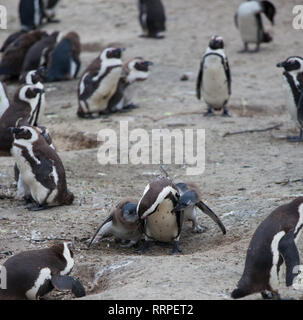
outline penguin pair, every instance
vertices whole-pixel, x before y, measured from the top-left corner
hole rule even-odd
[[[132,103],[132,99],[134,91],[134,83],[139,82],[145,81],[149,75],[149,66],[153,65],[153,62],[147,61],[140,57],[135,57],[137,58],[132,59],[124,64],[120,78],[118,84],[116,91],[109,101],[108,104],[107,111],[110,112],[126,111],[130,109],[137,108],[137,106]]]
[[[241,38],[244,44],[244,49],[240,53],[248,52],[249,51],[248,44],[251,43],[257,44],[255,50],[250,52],[258,52],[260,48],[260,43],[266,43],[272,41],[272,37],[268,32],[264,31],[261,14],[263,12],[273,25],[276,12],[275,6],[269,1],[248,0],[239,5],[235,17],[235,23],[240,32]]]
[[[78,117],[83,118],[94,118],[94,114],[101,114],[108,108],[108,104],[110,100],[115,93],[117,89],[123,66],[121,58],[124,48],[106,48],[97,58],[92,61],[90,65],[86,68],[81,77],[78,86],[78,102],[79,104],[77,112]]]
[[[277,67],[284,68],[283,77],[283,87],[285,91],[286,99],[286,105],[292,119],[298,123],[300,129],[300,133],[299,136],[288,136],[288,141],[293,142],[303,142],[303,58],[296,56],[292,56],[283,61],[277,64]]]
[[[89,242],[88,247],[89,247],[94,243],[97,236],[98,236],[98,241],[105,237],[114,236],[116,240],[123,242],[122,247],[130,247],[136,244],[141,238],[142,234],[138,226],[138,218],[136,210],[137,206],[137,202],[134,200],[129,198],[125,198],[112,210],[110,214],[105,220],[97,229],[97,230]]]
[[[2,58],[0,64],[0,75],[4,75],[6,79],[14,78],[18,78],[20,75],[25,57],[28,51],[31,47],[33,45],[44,37],[46,37],[48,33],[38,30],[27,32],[19,36],[18,38],[8,45],[4,52],[3,51]]]
[[[43,54],[41,63],[45,65],[46,69],[45,82],[49,82],[69,80],[76,78],[80,69],[81,64],[80,57],[81,49],[80,38],[77,33],[72,31],[68,33],[57,43],[53,49],[50,45]],[[58,42],[57,35],[54,36]]]
[[[179,240],[183,225],[184,219],[188,219],[193,221],[193,228],[195,232],[202,232],[204,227],[198,226],[195,208],[197,206],[219,224],[224,235],[226,232],[225,227],[215,213],[202,202],[200,193],[197,186],[183,183],[175,184],[168,178],[160,178],[147,185],[139,202],[138,201],[137,212],[142,231],[145,236],[145,241],[140,251],[145,252],[148,248],[149,241],[154,240],[161,242],[169,242],[173,241],[173,247],[170,254],[181,252],[179,245]]]
[[[139,16],[139,21],[143,31],[143,35],[140,37],[148,37],[150,38],[161,39],[165,37],[162,34],[166,29],[165,25],[166,21],[166,17],[164,8],[163,4],[161,0],[138,0]]]
[[[19,17],[21,26],[21,30],[28,31],[40,27],[44,21],[49,22],[60,22],[55,19],[55,7],[59,0],[20,0],[19,5]]]
[[[208,107],[208,109],[204,116],[212,116],[216,114],[212,110],[219,111],[223,109],[222,116],[229,116],[226,106],[231,94],[231,74],[227,57],[224,51],[224,42],[222,37],[218,36],[213,36],[210,41],[201,63],[196,83],[196,95],[199,100],[201,99],[201,93]]]
[[[13,137],[11,133],[8,129],[11,127],[15,127],[21,125],[38,125],[43,113],[44,101],[44,89],[42,84],[39,82],[35,84],[25,84],[20,86],[17,90],[12,101],[9,100],[7,96],[6,97],[4,106],[2,110],[2,115],[0,119],[0,152],[10,155],[10,150],[12,146],[13,141]],[[5,90],[3,90],[3,94],[5,97]]]
[[[71,249],[71,243],[66,242],[61,244],[56,244],[48,248],[36,250],[25,251],[8,258],[3,265],[6,272],[5,288],[0,288],[0,300],[38,300],[50,292],[54,289],[61,291],[69,290],[77,297],[85,296],[85,289],[79,280],[69,276],[74,266],[73,252]]]
[[[62,161],[54,149],[43,136],[38,128],[27,126],[9,128],[14,137],[11,153],[15,159],[18,169],[20,173],[22,186],[18,187],[23,190],[24,197],[28,201],[32,202],[32,206],[27,207],[29,210],[34,211],[46,209],[51,206],[66,205],[73,204],[74,196],[67,188],[65,170]]]
[[[231,293],[231,297],[235,299],[244,297],[254,293],[260,293],[264,299],[272,298],[275,299],[281,299],[278,291],[280,283],[282,279],[284,265],[286,268],[285,278],[287,287],[292,286],[296,281],[295,279],[299,273],[298,267],[300,263],[299,253],[297,248],[297,244],[303,228],[303,197],[298,197],[291,202],[277,208],[260,224],[253,235],[247,251],[245,265],[243,275],[239,281],[236,289]]]

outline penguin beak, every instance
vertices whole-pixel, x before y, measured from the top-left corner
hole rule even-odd
[[[41,94],[45,93],[45,90],[44,89],[36,88],[32,91],[35,91],[33,92],[37,94]]]
[[[11,134],[17,134],[23,131],[23,129],[15,127],[9,127],[8,130]]]
[[[281,67],[285,67],[286,62],[284,61],[279,63],[276,65],[276,67],[281,68]]]
[[[149,61],[144,61],[143,64],[144,65],[148,67],[148,66],[152,66],[153,64],[153,62]]]

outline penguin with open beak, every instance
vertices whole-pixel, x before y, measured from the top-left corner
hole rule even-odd
[[[215,222],[217,223],[221,230],[224,235],[226,234],[226,230],[223,224],[219,218],[201,199],[202,198],[201,193],[197,185],[193,183],[177,183],[176,186],[180,194],[177,204],[173,210],[175,212],[184,211],[184,218],[192,221],[193,225],[193,232],[202,232],[206,231],[206,228],[198,224],[197,217],[196,207],[197,207],[211,218]]]
[[[179,245],[179,240],[183,223],[183,211],[173,211],[178,202],[179,194],[178,190],[174,183],[169,178],[160,178],[147,185],[137,207],[137,211],[142,230],[145,236],[145,241],[142,247],[138,251],[145,253],[148,249],[149,243],[152,239],[161,242],[169,242],[173,241],[173,247],[171,253],[172,254],[181,252]]]
[[[122,240],[122,242],[129,242],[125,245],[120,245],[123,247],[130,247],[134,245],[141,239],[142,233],[139,229],[138,224],[138,216],[136,211],[137,207],[137,203],[134,199],[125,198],[112,210],[110,214],[105,220],[97,229],[95,233],[87,246],[90,247],[94,243],[97,236],[99,236],[99,240],[105,237],[113,236],[117,239]]]

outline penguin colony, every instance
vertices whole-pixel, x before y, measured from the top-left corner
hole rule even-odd
[[[3,43],[1,49],[0,73],[1,77],[0,88],[0,155],[13,155],[15,162],[15,178],[17,186],[17,196],[25,200],[28,209],[32,211],[42,210],[59,205],[72,205],[75,196],[68,190],[64,166],[53,144],[49,131],[43,126],[43,114],[46,105],[44,83],[77,79],[78,118],[90,119],[117,112],[125,112],[137,107],[132,100],[132,89],[135,83],[145,81],[148,77],[152,62],[138,56],[123,63],[124,48],[107,47],[84,69],[79,78],[81,45],[79,34],[73,31],[63,34],[57,30],[49,34],[41,29],[45,23],[57,23],[55,10],[58,0],[19,0],[20,30],[10,35]],[[152,241],[172,243],[171,254],[182,253],[179,245],[184,221],[191,220],[193,232],[202,233],[208,229],[198,223],[198,209],[212,219],[225,236],[226,229],[220,218],[204,203],[202,194],[198,186],[191,182],[175,182],[167,175],[149,182],[139,199],[125,198],[120,201],[87,241],[89,249],[104,238],[112,236],[124,247],[135,246],[140,253],[145,253]],[[275,209],[257,228],[248,247],[243,274],[230,296],[235,299],[259,292],[264,299],[280,299],[279,284],[285,277],[281,274],[282,266],[286,266],[285,285],[292,286],[298,273],[293,272],[295,266],[300,264],[299,252],[296,246],[303,228],[303,196]],[[79,280],[69,276],[75,263],[71,244],[63,242],[44,249],[21,252],[6,260],[3,265],[7,271],[7,289],[0,289],[0,299],[39,299],[54,289],[71,291],[76,297],[85,296],[85,289]],[[224,39],[218,35],[213,35],[202,58],[196,81],[196,98],[205,101],[208,109],[203,116],[214,116],[218,110],[222,116],[229,116],[227,106],[231,93],[232,80],[227,56],[224,50]],[[244,46],[240,52],[260,52],[261,44],[273,41],[273,37],[263,26],[264,16],[274,25],[276,9],[270,1],[246,0],[236,10],[234,19]],[[300,130],[299,136],[287,137],[290,142],[303,142],[303,57],[292,56],[277,64],[282,69],[287,108]],[[165,39],[166,15],[162,0],[138,0],[139,22],[143,32],[142,38]],[[18,80],[20,84],[11,98],[7,92],[6,80]],[[255,45],[255,50],[249,50],[250,43]]]

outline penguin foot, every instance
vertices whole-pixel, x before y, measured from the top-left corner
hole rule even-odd
[[[244,53],[247,53],[248,51],[248,44],[246,43],[244,43],[244,48],[243,49],[238,51],[238,53],[242,53],[240,54]]]
[[[263,299],[266,300],[272,300],[273,298],[273,294],[271,292],[267,291],[262,291],[261,294]]]
[[[302,142],[303,140],[303,136],[299,135],[301,136],[287,136],[287,140],[290,142]]]
[[[149,245],[148,241],[144,241],[142,245],[137,249],[134,251],[139,254],[143,254],[147,252],[149,249]]]
[[[43,210],[48,209],[48,206],[46,205],[35,204],[32,206],[25,207],[30,211],[39,211]]]
[[[215,116],[214,112],[209,108],[210,109],[206,110],[208,111],[203,114],[204,117],[208,117]]]
[[[132,103],[129,103],[131,104],[126,104],[128,105],[124,106],[122,110],[127,109],[125,110],[129,110],[139,108],[139,106]]]
[[[123,248],[129,248],[135,245],[137,242],[133,240],[130,240],[128,243],[124,244],[120,244],[120,247]]]
[[[170,255],[175,254],[182,253],[182,251],[179,247],[179,241],[174,241],[173,247],[170,253]]]
[[[49,23],[59,23],[62,22],[58,19],[50,18],[46,21]]]
[[[225,117],[231,117],[231,116],[226,109],[224,109],[222,115],[220,116]]]
[[[143,35],[139,35],[139,37],[144,38],[160,39],[166,38],[162,35],[152,34],[147,34],[149,35],[141,34]]]
[[[208,228],[198,224],[199,225],[193,226],[192,232],[193,231],[195,233],[203,233],[207,231],[208,229]]]

